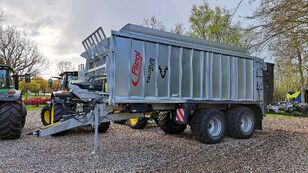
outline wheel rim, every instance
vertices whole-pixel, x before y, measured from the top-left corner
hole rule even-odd
[[[219,136],[220,132],[221,134],[222,128],[222,122],[219,118],[215,117],[213,117],[208,123],[208,131],[211,136]]]
[[[44,121],[48,124],[50,124],[50,111],[45,111],[44,114]]]
[[[253,123],[253,119],[251,115],[249,114],[243,114],[240,121],[240,124],[242,131],[247,133],[248,132],[251,130]]]
[[[130,119],[129,120],[131,125],[133,126],[137,124],[138,120],[138,118],[132,118]]]

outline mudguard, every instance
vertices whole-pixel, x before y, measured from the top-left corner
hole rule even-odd
[[[21,91],[17,91],[17,89],[14,94],[0,94],[0,101],[16,101],[21,99]]]
[[[65,99],[70,96],[70,93],[58,92],[54,92],[53,91],[52,96],[56,98]]]

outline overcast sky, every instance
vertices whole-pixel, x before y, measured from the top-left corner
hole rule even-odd
[[[128,23],[141,24],[145,18],[149,18],[154,15],[161,20],[168,30],[176,23],[180,23],[184,24],[186,30],[190,30],[188,20],[191,13],[192,4],[202,4],[204,0],[0,0],[0,6],[4,12],[5,23],[16,26],[27,34],[30,38],[36,42],[41,52],[49,60],[50,68],[43,72],[42,76],[46,78],[57,74],[57,69],[56,65],[58,61],[65,60],[71,61],[75,65],[76,69],[79,64],[84,62],[80,55],[83,50],[81,42],[83,40],[96,29],[101,25],[108,36],[111,30],[118,30]],[[248,3],[249,0],[244,0],[232,21],[240,21],[245,24],[248,22],[240,16],[248,16],[257,5]],[[226,1],[228,0],[206,0],[213,9],[216,6],[225,7],[233,12],[240,0]]]

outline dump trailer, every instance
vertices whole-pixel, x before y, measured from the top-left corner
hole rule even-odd
[[[98,29],[82,42],[85,49],[81,56],[86,59],[86,64],[79,67],[80,80],[72,85],[71,92],[72,96],[81,100],[91,100],[91,111],[86,114],[88,118],[92,117],[90,124],[96,127],[102,122],[141,117],[146,113],[153,112],[159,112],[159,124],[163,131],[169,134],[180,134],[186,129],[187,125],[191,126],[192,133],[200,142],[212,144],[220,142],[226,134],[235,138],[250,138],[256,129],[262,129],[262,121],[266,108],[267,101],[271,99],[272,91],[273,65],[265,63],[262,59],[250,55],[246,49],[226,45],[172,33],[157,30],[131,24],[127,24],[120,31],[111,31],[111,36],[107,38],[102,28]],[[64,125],[59,124],[52,129],[63,129]],[[41,130],[36,134],[47,135],[46,131]],[[68,123],[69,119],[64,123],[72,125],[77,122]],[[81,124],[78,123],[69,127],[72,128]],[[78,110],[82,110],[81,101],[79,106]]]

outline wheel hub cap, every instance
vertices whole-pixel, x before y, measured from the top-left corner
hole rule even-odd
[[[48,124],[50,124],[50,117],[51,119],[50,111],[45,111],[44,116],[44,121]]]
[[[251,116],[247,114],[245,114],[241,117],[240,124],[241,128],[243,132],[249,132],[251,130],[253,122],[251,121],[253,121]]]
[[[216,117],[215,117],[211,119],[208,124],[208,131],[211,136],[217,136],[221,133],[222,129],[222,124],[221,120]]]

